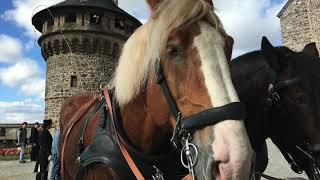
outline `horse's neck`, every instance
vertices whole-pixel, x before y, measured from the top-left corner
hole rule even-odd
[[[248,53],[248,55],[241,56],[237,58],[231,63],[230,68],[232,80],[237,91],[241,101],[263,101],[264,98],[266,98],[268,87],[270,83],[270,69],[264,59],[259,52],[255,52],[251,53]]]
[[[266,133],[263,126],[268,117],[267,118],[264,109],[266,104],[265,103],[267,96],[268,87],[270,83],[270,69],[267,65],[261,54],[257,53],[246,56],[242,56],[236,59],[231,64],[231,69],[230,67],[233,82],[241,101],[246,104],[247,114],[246,124],[251,143],[255,146],[260,144],[264,141]]]
[[[130,103],[121,109],[122,123],[124,130],[131,143],[136,147],[137,147],[145,153],[149,154],[153,154],[161,152],[167,150],[170,136],[169,113],[166,107],[162,107],[159,105],[163,104],[157,100],[152,100],[152,97],[148,97],[148,92],[145,92]],[[160,92],[153,92],[158,94],[162,92]],[[166,104],[163,105],[167,106]]]

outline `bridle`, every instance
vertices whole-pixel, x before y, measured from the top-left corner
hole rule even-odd
[[[313,180],[320,180],[320,170],[317,163],[316,155],[318,156],[319,160],[317,161],[320,161],[320,145],[311,145],[307,142],[306,142],[302,145],[291,147],[293,148],[307,159],[309,159],[310,163],[311,163],[310,170]],[[302,81],[298,78],[293,78],[291,79],[277,82],[276,80],[272,81],[276,83],[272,83],[269,85],[268,94],[266,100],[266,102],[268,110],[272,109],[272,107],[276,106],[281,108],[280,104],[281,98],[279,94],[279,90],[283,89],[301,82]],[[303,168],[299,165],[290,153],[284,148],[278,147],[285,158],[291,166],[291,169],[295,172],[299,174],[303,173]],[[307,147],[308,148],[303,148],[303,147]]]
[[[181,150],[181,161],[184,167],[188,169],[194,179],[194,173],[193,169],[197,162],[198,152],[197,146],[191,143],[192,138],[192,134],[197,130],[201,129],[207,126],[211,126],[226,120],[241,120],[245,119],[245,109],[243,104],[239,102],[235,102],[219,107],[212,108],[193,115],[189,117],[184,117],[182,113],[179,109],[171,93],[165,78],[161,64],[160,63],[157,75],[157,83],[160,85],[169,107],[171,113],[176,121],[176,125],[174,130],[170,141],[176,149]]]

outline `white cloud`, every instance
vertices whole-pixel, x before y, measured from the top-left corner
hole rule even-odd
[[[0,79],[3,84],[9,86],[9,87],[13,87],[19,84],[23,83],[29,79],[32,78],[38,74],[39,69],[35,61],[29,60],[25,60],[27,61],[22,61],[15,64],[14,65],[7,68],[0,69],[0,75],[1,73]]]
[[[38,78],[34,78],[34,79],[29,80],[25,82],[25,83],[21,85],[21,91],[24,95],[29,96],[35,96],[44,99],[45,95],[45,79]]]
[[[10,87],[18,87],[21,94],[25,95],[26,96],[32,96],[40,98],[44,98],[45,82],[45,81],[42,77],[41,71],[42,73],[42,71],[35,61],[30,59],[25,59],[13,65],[6,68],[1,68],[0,71],[0,82],[4,85]]]
[[[260,49],[260,45],[262,36],[267,36],[270,41],[278,43],[277,45],[280,45],[281,39],[280,20],[276,16],[277,14],[287,1],[283,0],[281,4],[276,4],[271,0],[250,0],[234,1],[216,0],[215,2],[217,13],[221,19],[228,33],[233,37],[235,41],[234,48],[234,57],[249,51]]]
[[[24,28],[27,35],[32,38],[37,38],[39,34],[37,34],[37,31],[33,28],[31,20],[33,15],[37,12],[47,7],[49,7],[54,4],[55,4],[60,2],[64,0],[49,0],[51,1],[45,0],[12,0],[13,8],[6,11],[1,15],[1,18],[5,19],[5,20],[14,22],[15,23],[20,27]]]
[[[2,34],[0,34],[0,63],[11,63],[19,61],[21,58],[23,46],[20,40],[10,36]]]
[[[10,102],[6,102],[0,101],[0,115],[1,113],[0,120],[0,124],[3,123],[21,123],[25,121],[29,123],[40,122],[44,119],[44,107],[43,102],[39,102],[38,100],[31,99],[27,99],[23,101]]]

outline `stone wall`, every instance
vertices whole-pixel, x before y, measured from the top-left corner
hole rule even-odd
[[[54,123],[58,123],[60,108],[65,99],[77,93],[87,91],[97,91],[98,93],[100,83],[107,83],[110,79],[114,70],[116,64],[116,60],[114,58],[102,55],[73,54],[61,54],[55,55],[47,59],[46,84],[45,99],[46,101],[45,118],[49,118],[53,119]],[[75,82],[72,83],[72,77]]]
[[[305,45],[311,42],[316,42],[319,49],[320,45],[319,37],[320,39],[320,16],[319,5],[318,0],[293,0],[290,4],[283,12],[280,16],[282,33],[283,37],[283,44],[288,47],[296,51],[301,51]]]

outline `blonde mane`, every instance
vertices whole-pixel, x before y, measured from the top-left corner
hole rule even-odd
[[[142,88],[145,87],[149,74],[156,72],[159,64],[160,58],[166,47],[169,36],[169,34],[183,26],[188,25],[200,20],[204,20],[208,22],[224,35],[226,34],[221,23],[214,11],[213,7],[203,0],[164,0],[158,7],[149,20],[135,31],[124,45],[111,85],[115,90],[115,96],[120,106],[125,105],[138,95]]]

